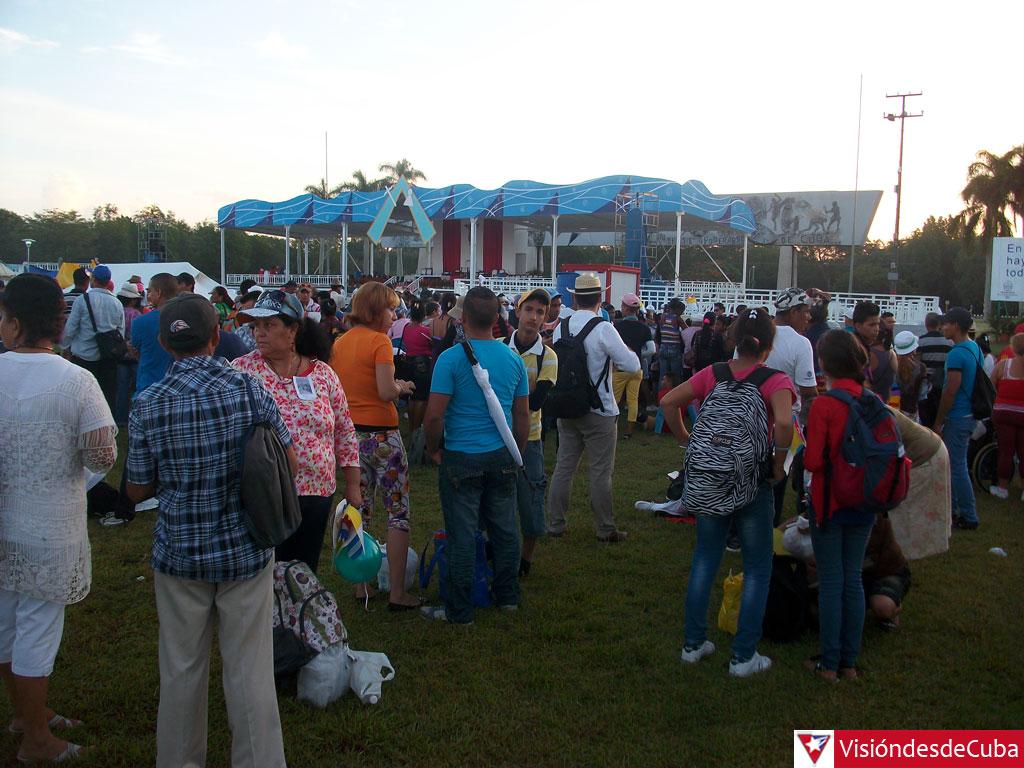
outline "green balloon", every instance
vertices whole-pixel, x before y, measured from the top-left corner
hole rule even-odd
[[[359,556],[354,558],[350,557],[346,551],[340,548],[334,553],[334,566],[341,577],[349,581],[357,584],[369,582],[376,578],[382,562],[382,556],[379,545],[372,536],[364,531],[363,536],[363,551]]]

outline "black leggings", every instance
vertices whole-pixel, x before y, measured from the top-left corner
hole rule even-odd
[[[317,571],[326,528],[331,511],[332,496],[299,496],[299,505],[302,519],[299,527],[289,538],[276,547],[275,559],[279,561],[300,560],[306,563],[315,574]]]

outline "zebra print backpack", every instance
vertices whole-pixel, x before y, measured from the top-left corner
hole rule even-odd
[[[778,371],[767,367],[758,368],[741,381],[735,380],[728,363],[715,363],[712,369],[717,383],[702,404],[692,431],[684,462],[685,484],[683,495],[683,508],[692,514],[729,515],[750,503],[756,495],[760,482],[770,473],[771,449],[772,445],[768,427],[768,410],[759,390],[760,386]]]

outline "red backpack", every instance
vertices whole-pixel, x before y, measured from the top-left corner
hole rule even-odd
[[[830,505],[833,494],[843,508],[853,508],[874,512],[885,512],[898,506],[908,495],[911,460],[906,455],[902,439],[893,415],[873,392],[864,389],[858,398],[842,390],[834,389],[824,394],[847,404],[848,412],[838,458],[828,463],[825,473],[825,493],[826,505]],[[826,518],[832,509],[825,509]]]

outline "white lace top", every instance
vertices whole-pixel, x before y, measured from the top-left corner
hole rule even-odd
[[[0,355],[0,589],[15,591],[27,596],[67,604],[78,602],[88,594],[91,581],[91,554],[87,534],[86,469],[103,473],[116,462],[116,425],[93,374],[55,355],[10,352]]]

